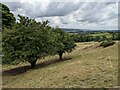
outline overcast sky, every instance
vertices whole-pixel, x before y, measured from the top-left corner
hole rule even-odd
[[[63,28],[67,28],[84,29],[97,29],[102,30],[117,29],[118,27],[118,3],[116,2],[79,2],[79,0],[78,0],[74,2],[50,2],[50,0],[47,0],[47,2],[32,2],[32,0],[29,0],[29,3],[28,1],[26,2],[18,1],[20,2],[4,2],[10,9],[13,14],[14,14],[16,18],[18,14],[30,17],[36,19],[37,21],[48,20],[50,21],[50,25],[54,26],[58,26]]]

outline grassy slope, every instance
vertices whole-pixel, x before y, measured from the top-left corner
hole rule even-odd
[[[84,88],[85,87],[112,87],[116,85],[117,85],[117,64],[118,58],[117,60],[118,55],[117,50],[118,52],[117,43],[114,45],[106,48],[98,47],[98,43],[94,42],[89,42],[91,43],[77,43],[77,47],[76,48],[72,53],[66,54],[64,56],[64,61],[60,62],[56,62],[57,58],[57,56],[47,58],[39,61],[37,66],[35,69],[29,70],[29,66],[23,67],[19,67],[26,65],[25,63],[17,65],[3,66],[3,87],[12,87],[19,88],[21,87],[28,88],[26,87],[30,88],[37,87],[35,88],[42,87],[66,87],[76,87],[74,88],[80,87]],[[44,64],[39,64],[42,63]],[[16,69],[11,69],[14,68]]]

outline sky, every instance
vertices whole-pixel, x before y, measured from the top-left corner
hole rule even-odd
[[[113,2],[86,2],[82,2],[79,0],[75,0],[64,2],[66,1],[59,1],[53,2],[49,0],[45,0],[45,2],[42,2],[38,1],[34,2],[31,0],[24,2],[23,0],[19,0],[19,2],[1,2],[3,3],[9,7],[11,11],[17,19],[17,16],[18,14],[23,15],[28,17],[33,18],[37,21],[42,21],[49,20],[51,26],[58,26],[61,28],[66,28],[83,29],[101,30],[117,30],[118,28],[118,4],[117,0],[116,0]]]

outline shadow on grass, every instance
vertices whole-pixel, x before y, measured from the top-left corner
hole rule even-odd
[[[31,66],[30,65],[19,67],[12,69],[3,71],[2,74],[4,76],[13,76],[25,73],[26,72],[29,70],[31,70],[37,69],[46,67],[52,64],[58,63],[59,62],[59,63],[64,61],[72,59],[73,58],[62,58],[64,59],[60,61],[58,59],[54,59],[40,63],[36,64],[36,66],[32,69],[31,68]]]

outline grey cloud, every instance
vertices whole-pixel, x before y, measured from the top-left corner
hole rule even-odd
[[[60,3],[53,2],[49,4],[49,7],[47,11],[45,11],[49,13],[45,13],[49,15],[47,16],[64,16],[70,14],[70,13],[75,11],[78,10],[79,6],[80,8],[81,3],[65,2],[61,2],[63,3],[58,2]]]
[[[100,3],[87,3],[89,4],[84,7],[82,7],[82,12],[83,10],[82,15],[83,15],[81,20],[78,19],[77,21],[80,22],[85,22],[94,23],[95,21],[95,23],[109,19],[112,19],[117,18],[117,13],[114,13],[117,11],[115,10],[113,12],[109,10],[112,10],[107,8],[109,7],[106,6],[111,5],[116,4],[114,3],[108,3],[110,4],[106,3],[108,4],[106,5],[107,4],[102,2]],[[118,8],[114,8],[116,9]]]
[[[34,2],[33,4],[25,2],[8,2],[7,4],[7,2],[4,4],[8,5],[9,8],[14,12],[19,13],[19,9],[23,9],[21,10],[25,11],[24,14],[28,15],[28,16],[33,18],[44,17],[59,16],[64,16],[71,13],[72,12],[76,11],[80,6],[81,5],[80,1],[79,3],[67,2],[49,2],[51,3],[47,2],[42,3],[40,2]]]
[[[76,25],[76,27],[81,26],[82,26],[82,23],[90,23],[88,24],[92,25],[92,23],[96,23],[99,27],[99,25],[104,25],[110,22],[104,22],[107,21],[114,19],[118,17],[117,7],[115,3],[113,2],[76,2],[78,3],[72,2],[31,2],[33,3],[27,2],[10,2],[8,3],[4,3],[10,8],[16,17],[18,13],[19,14],[27,16],[31,18],[33,18],[41,20],[46,20],[48,19],[51,23],[53,25],[66,25],[68,27],[72,24]],[[102,23],[103,21],[104,23]]]
[[[22,8],[22,4],[19,2],[2,2],[5,4],[9,7],[12,12],[13,10],[13,12],[19,8]]]

